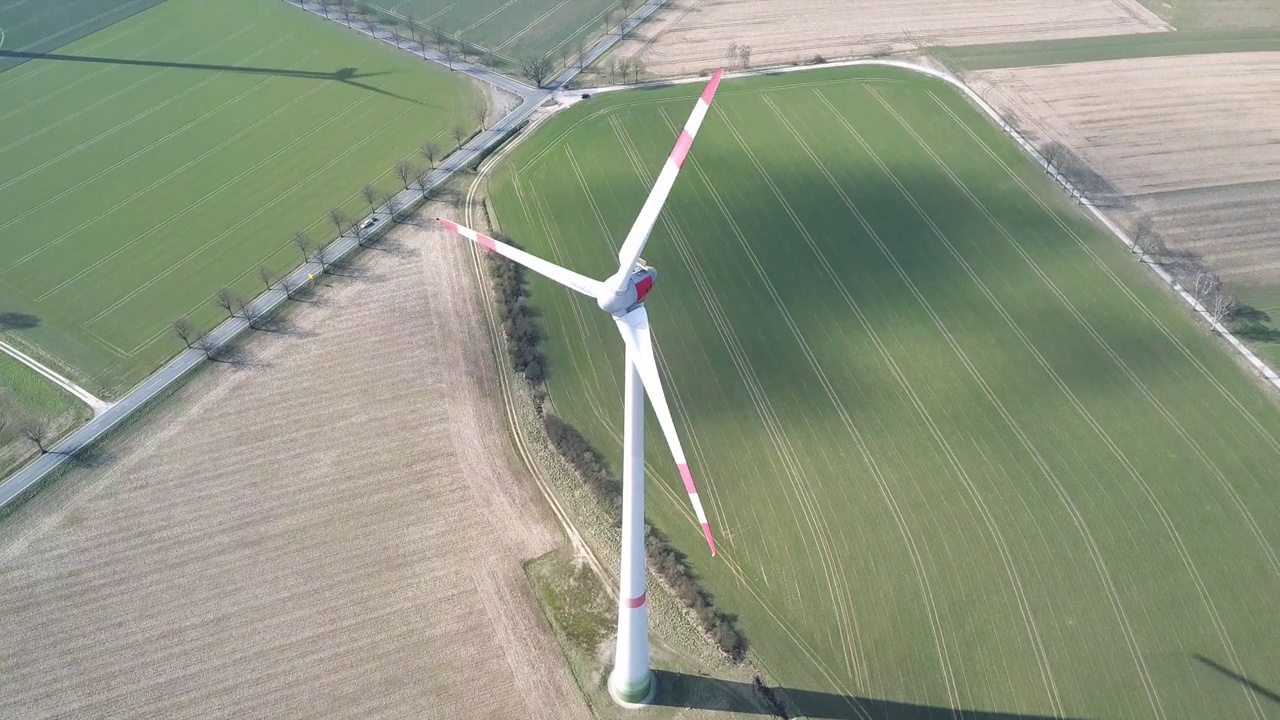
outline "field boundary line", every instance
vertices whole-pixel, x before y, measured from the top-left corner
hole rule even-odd
[[[1083,195],[1081,190],[1052,166],[1032,143],[1015,128],[1007,123],[994,108],[974,90],[953,74],[913,61],[877,59],[859,59],[827,63],[822,65],[792,66],[724,73],[725,79],[767,76],[844,67],[867,66],[892,67],[914,72],[940,80],[959,90],[1019,145],[1021,149],[1044,169],[1085,208],[1131,251],[1136,246],[1132,238],[1096,204]],[[1152,263],[1143,263],[1198,315],[1242,357],[1249,363],[1265,382],[1280,391],[1280,374],[1268,365],[1223,324],[1214,320],[1210,311],[1191,295],[1180,283],[1161,267]],[[655,88],[705,82],[703,75],[629,85],[616,85],[592,88],[591,94]]]
[[[65,377],[8,343],[0,339],[0,350],[52,382],[91,408],[95,417],[101,414],[111,407],[112,403],[107,402],[98,398],[84,388]]]

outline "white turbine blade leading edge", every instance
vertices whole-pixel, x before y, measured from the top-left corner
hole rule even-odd
[[[646,309],[642,306],[623,317],[614,319],[630,351],[647,395],[677,466],[697,518],[713,556],[716,555],[716,546],[702,505],[674,425],[660,380],[652,347]]]
[[[710,106],[723,73],[723,69],[717,69],[704,89],[642,208],[619,251],[619,270],[612,283],[611,291],[616,294],[626,286],[628,278],[640,255],[691,147],[700,126]]]
[[[595,298],[599,293],[602,283],[591,279],[542,259],[509,245],[443,218],[436,218],[443,226],[469,239],[484,248],[504,256],[550,279],[590,297]]]

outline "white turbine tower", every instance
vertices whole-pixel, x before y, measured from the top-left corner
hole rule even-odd
[[[440,217],[441,224],[482,246],[574,290],[597,300],[599,307],[612,315],[626,345],[621,563],[617,642],[614,667],[608,685],[611,696],[623,706],[648,704],[656,691],[649,665],[646,589],[646,560],[644,530],[644,395],[647,391],[660,426],[671,451],[712,555],[716,554],[714,540],[678,437],[659,377],[650,337],[649,322],[643,302],[653,286],[657,272],[640,260],[640,255],[716,92],[723,70],[716,71],[703,91],[656,182],[619,251],[619,270],[601,283]]]

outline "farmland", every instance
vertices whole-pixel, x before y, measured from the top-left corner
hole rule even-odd
[[[650,516],[690,553],[721,608],[739,613],[756,658],[786,687],[843,699],[842,716],[889,707],[905,717],[943,717],[956,707],[1002,717],[1263,717],[1275,708],[1265,689],[1280,686],[1280,651],[1272,621],[1280,579],[1280,485],[1280,409],[1209,333],[1004,136],[947,86],[897,69],[856,68],[725,82],[644,255],[662,273],[648,304],[668,391],[723,552],[708,560],[667,452],[654,432],[649,436]],[[592,98],[551,119],[493,171],[491,205],[502,231],[535,252],[597,278],[611,273],[614,254],[700,88],[687,85]],[[535,280],[531,298],[544,314],[552,406],[618,460],[622,355],[612,323],[588,300]]]
[[[474,361],[489,346],[469,249],[444,237],[444,230],[401,227],[326,286],[271,331],[248,341],[241,362],[209,367],[132,429],[104,446],[91,469],[76,468],[1,522],[0,550],[0,717],[298,717],[425,718],[468,714],[485,718],[589,718],[529,587],[521,563],[565,542],[507,440],[492,362]]]
[[[510,62],[532,57],[554,56],[564,47],[572,48],[592,35],[602,32],[606,14],[619,8],[619,0],[381,0],[373,5],[384,13],[403,20],[410,16],[428,27],[438,27],[453,36],[485,48],[493,54]],[[631,3],[633,10],[639,3]]]
[[[6,354],[0,353],[0,472],[11,466],[21,458],[35,452],[35,448],[19,437],[21,424],[31,419],[40,419],[47,423],[52,435],[57,435],[91,416],[89,408],[26,366]]]
[[[163,0],[45,0],[38,2],[27,0],[11,1],[0,5],[0,50],[27,52],[48,52],[156,5]],[[0,56],[0,72],[26,61],[22,56]]]
[[[1047,2],[1012,0],[937,3],[918,0],[850,4],[831,0],[782,1],[778,0],[679,0],[639,29],[634,40],[618,44],[616,57],[639,59],[651,74],[661,77],[694,74],[736,61],[725,56],[730,43],[751,48],[750,63],[760,67],[894,51],[915,50],[924,45],[964,45],[997,42],[1131,34],[1165,31],[1168,25],[1133,0],[1054,0]]]
[[[995,69],[974,74],[976,82],[994,89],[985,96],[1008,113],[1017,116],[1026,134],[1042,142],[1057,141],[1069,146],[1082,161],[1105,178],[1132,215],[1147,215],[1172,251],[1192,254],[1220,277],[1241,302],[1273,319],[1248,325],[1246,335],[1267,361],[1280,363],[1280,313],[1280,255],[1275,238],[1275,209],[1280,202],[1280,97],[1273,90],[1280,81],[1280,53],[1241,53],[1119,60],[1051,66]]]
[[[255,272],[262,265],[278,271],[301,260],[289,237],[302,229],[318,244],[335,235],[325,213],[339,205],[353,217],[368,211],[358,191],[368,181],[387,191],[400,188],[390,169],[431,137],[447,148],[455,125],[471,131],[480,96],[467,81],[276,0],[170,0],[0,75],[0,310],[39,318],[34,327],[17,332],[23,343],[57,359],[60,370],[99,396],[114,397],[138,381],[182,346],[166,327],[183,314],[206,328],[223,315],[210,301],[223,285],[249,296],[262,287]]]

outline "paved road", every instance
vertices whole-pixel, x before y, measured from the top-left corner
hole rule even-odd
[[[43,455],[18,471],[0,486],[0,508],[4,507],[119,424],[137,410],[207,359],[204,350],[189,348]],[[428,190],[433,189],[500,143],[507,134],[520,126],[552,95],[550,90],[534,88],[481,67],[454,60],[453,69],[517,95],[522,99],[521,104],[489,129],[472,138],[461,150],[450,155],[429,176]],[[224,322],[208,334],[211,348],[222,349],[248,328],[249,324],[244,318],[236,317]],[[287,300],[286,292],[278,288],[259,296],[248,306],[251,317],[269,313]],[[357,247],[357,240],[343,236],[325,249],[326,260],[341,259]],[[309,274],[320,274],[319,263],[312,262],[298,268],[284,280],[294,289],[307,284]],[[617,32],[602,37],[587,53],[588,64],[604,53],[621,38]],[[380,234],[392,224],[388,213],[382,212],[360,221],[362,225],[372,220],[373,224],[366,231],[366,236]],[[403,41],[397,43],[391,35],[383,31],[372,33],[362,27],[361,32],[421,56],[422,48]],[[627,28],[631,28],[648,17],[661,6],[663,0],[651,0],[628,19]],[[392,201],[395,208],[408,209],[422,199],[416,188],[401,193]],[[579,72],[575,66],[560,72],[549,85],[554,88],[565,88]],[[322,6],[303,0],[300,7],[323,16]],[[427,48],[426,59],[447,65],[445,57]],[[341,22],[335,14],[330,20]]]

